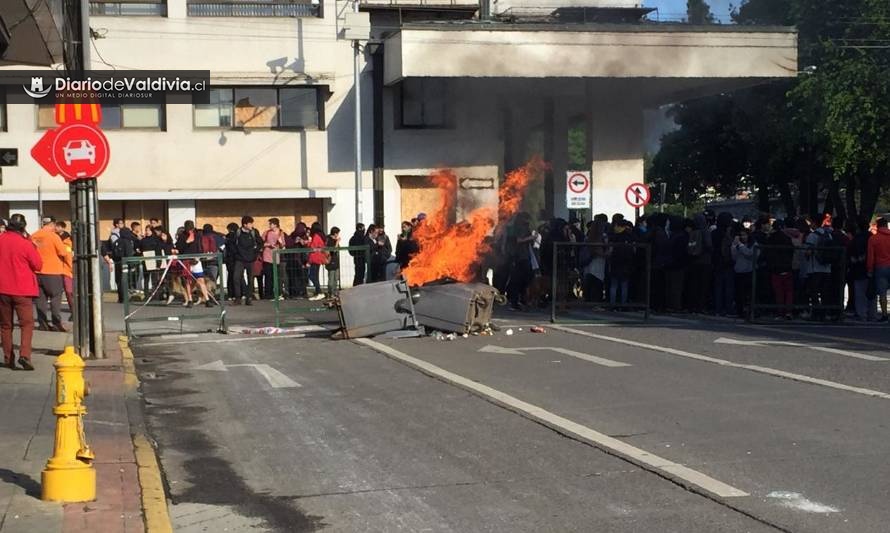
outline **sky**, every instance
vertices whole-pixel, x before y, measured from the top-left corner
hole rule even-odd
[[[686,0],[642,0],[642,4],[646,7],[657,7],[662,15],[667,15],[673,18],[686,14]],[[726,21],[728,17],[730,5],[738,6],[742,0],[708,0],[712,12],[722,21]]]

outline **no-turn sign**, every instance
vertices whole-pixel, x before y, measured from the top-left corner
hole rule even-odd
[[[632,207],[636,208],[640,208],[648,204],[651,198],[651,192],[648,186],[642,183],[632,183],[626,190],[625,195],[627,203]]]
[[[591,183],[589,171],[568,171],[566,185],[566,204],[568,209],[589,209],[591,206]]]

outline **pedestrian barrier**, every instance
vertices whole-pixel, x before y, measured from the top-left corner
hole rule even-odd
[[[554,242],[551,260],[529,284],[528,299],[540,299],[541,292],[546,289],[551,309],[551,321],[556,323],[559,312],[572,309],[637,310],[643,311],[645,319],[649,317],[651,292],[651,249],[649,243],[620,243]]]
[[[131,338],[139,335],[174,332],[225,331],[225,302],[223,277],[222,273],[223,257],[221,253],[196,254],[141,257],[129,257],[121,260],[123,295],[124,321],[126,335]],[[206,303],[201,303],[203,296],[199,279],[203,280],[208,296]],[[145,326],[137,328],[141,324]]]
[[[802,245],[784,246],[754,244],[752,261],[755,268],[750,277],[750,286],[735,287],[736,299],[742,298],[742,302],[736,301],[736,306],[745,318],[752,322],[768,319],[783,318],[794,318],[842,320],[844,316],[847,255],[846,247],[840,246],[825,247]],[[748,284],[747,277],[736,274],[736,283]],[[793,265],[790,273],[777,271],[787,269],[777,265]]]
[[[275,321],[277,327],[281,327],[288,317],[315,311],[327,311],[324,301],[336,296],[341,288],[352,286],[356,281],[363,283],[369,278],[371,266],[367,260],[370,256],[370,246],[356,247],[328,247],[316,249],[300,248],[276,249],[272,251],[272,263],[265,265],[263,293],[259,296],[274,299]],[[320,292],[316,292],[312,279],[315,269],[309,263],[309,255],[314,252],[324,253],[329,261],[327,265],[317,265],[317,273]],[[348,280],[342,277],[349,274],[353,275]],[[265,285],[271,281],[271,288]],[[320,294],[324,297],[316,299]]]

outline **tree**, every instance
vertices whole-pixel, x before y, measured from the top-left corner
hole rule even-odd
[[[716,22],[714,15],[711,12],[710,7],[705,0],[687,0],[687,22],[691,24],[701,25],[708,24],[712,24]]]

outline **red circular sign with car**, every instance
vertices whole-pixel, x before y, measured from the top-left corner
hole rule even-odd
[[[98,177],[107,168],[110,152],[108,142],[101,130],[91,124],[75,123],[60,127],[57,131],[52,144],[52,157],[61,175],[68,181],[73,181],[78,179]]]

